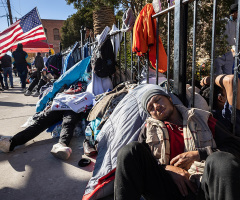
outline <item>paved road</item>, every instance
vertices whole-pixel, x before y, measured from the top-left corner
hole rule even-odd
[[[57,142],[57,138],[51,138],[50,133],[44,132],[33,140],[28,142],[25,146],[19,146],[12,152],[7,154],[0,152],[0,200],[48,200],[52,199],[63,200],[72,199],[70,200],[81,199],[86,185],[92,174],[95,160],[88,166],[83,168],[78,167],[78,161],[84,156],[82,146],[83,137],[73,138],[73,139],[70,145],[73,151],[72,155],[68,161],[62,161],[53,157],[50,153],[52,146]],[[25,123],[27,119],[35,113],[35,105],[39,98],[29,96],[29,97],[24,96],[20,89],[19,79],[14,77],[14,82],[15,88],[0,93],[0,135],[11,136],[22,130],[21,125]]]

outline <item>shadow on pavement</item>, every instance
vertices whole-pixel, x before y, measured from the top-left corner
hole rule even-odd
[[[59,200],[76,199],[81,199],[84,193],[85,188],[87,184],[94,166],[94,161],[87,167],[82,168],[78,167],[78,161],[83,157],[83,152],[79,147],[80,142],[74,139],[72,148],[73,152],[69,160],[65,161],[60,160],[52,156],[50,152],[52,145],[57,142],[56,138],[46,139],[47,140],[38,141],[26,146],[20,146],[12,152],[4,154],[5,153],[0,153],[0,163],[5,163],[3,168],[1,168],[1,174],[5,174],[1,178],[5,183],[0,185],[0,199],[15,200],[19,199],[30,200],[39,200],[43,199],[46,200],[55,199]]]
[[[14,102],[0,102],[0,106],[3,106],[7,107],[5,106],[13,107],[17,107],[32,106],[36,106],[36,104],[25,104]]]

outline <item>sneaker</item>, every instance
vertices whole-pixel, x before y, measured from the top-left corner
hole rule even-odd
[[[83,147],[84,153],[86,156],[93,156],[97,154],[97,151],[95,147],[89,140],[85,139],[83,143]]]
[[[0,141],[0,149],[1,151],[6,153],[9,152],[10,146],[11,142],[10,144],[9,138],[1,138]]]
[[[58,143],[54,145],[53,146],[53,147],[51,151],[51,154],[55,157],[63,160],[67,160],[70,156],[72,152],[72,149],[71,148],[66,146],[66,145],[62,143]]]
[[[41,94],[40,93],[36,91],[36,92],[31,95],[31,96],[36,97],[37,97]]]
[[[29,96],[33,93],[32,92],[28,90],[24,93],[25,96]]]

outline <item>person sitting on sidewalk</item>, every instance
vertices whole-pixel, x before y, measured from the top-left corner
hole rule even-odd
[[[232,111],[233,93],[233,85],[234,75],[224,75],[224,74],[215,77],[214,95],[213,100],[214,98],[213,110],[212,112],[214,117],[222,123],[231,131],[232,131],[232,126],[233,128],[231,121]],[[238,84],[237,100],[236,111],[236,124],[235,131],[236,133],[240,133],[240,100],[239,102],[240,96],[240,81],[239,79]],[[202,79],[200,83],[203,86],[209,86],[210,84],[210,77],[208,76]],[[202,96],[206,99],[209,99],[210,87],[207,87],[203,92]]]
[[[35,66],[37,70],[38,71],[34,72],[35,74],[34,78],[32,82],[29,86],[29,87],[25,93],[23,94],[26,96],[30,96],[32,93],[32,91],[34,88],[39,82],[41,78],[41,74],[42,70],[44,67],[44,62],[40,52],[38,52],[34,62]]]
[[[57,123],[62,120],[62,128],[60,133],[60,137],[58,143],[54,145],[51,151],[52,155],[58,158],[63,160],[67,160],[70,156],[72,152],[72,148],[68,147],[73,136],[74,129],[77,122],[78,122],[82,119],[87,117],[87,114],[84,112],[77,113],[71,110],[57,110],[57,111],[49,109],[51,106],[47,106],[43,112],[41,112],[33,124],[28,127],[24,130],[17,133],[11,139],[5,138],[0,138],[0,151],[6,152],[13,151],[16,146],[22,145],[39,135],[42,132],[51,126]],[[74,85],[80,86],[74,89],[69,89],[63,93],[70,94],[75,94],[83,92],[86,90],[87,84],[84,82],[78,82]]]
[[[166,199],[170,200],[193,199],[201,197],[204,199],[240,199],[240,181],[235,177],[240,177],[240,139],[231,135],[225,127],[210,115],[212,114],[207,111],[193,108],[189,109],[181,105],[173,105],[172,101],[169,95],[160,89],[145,91],[141,100],[143,109],[151,116],[145,121],[147,122],[140,134],[139,138],[139,142],[133,142],[123,147],[119,152],[117,158],[117,165],[115,174],[114,191],[115,200],[127,200],[140,199],[141,195],[146,199]]]

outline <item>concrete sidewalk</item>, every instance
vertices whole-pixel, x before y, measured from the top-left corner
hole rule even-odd
[[[33,140],[22,146],[17,147],[13,152],[6,154],[0,151],[0,200],[46,200],[55,199],[59,200],[76,199],[82,199],[86,185],[92,174],[94,166],[95,159],[92,159],[92,163],[88,166],[82,168],[78,167],[78,162],[83,156],[84,158],[82,144],[84,137],[74,137],[69,147],[71,147],[73,152],[69,160],[65,161],[60,160],[52,156],[50,153],[51,148],[57,141],[57,139],[51,137],[50,133],[43,132]],[[11,136],[24,129],[20,126],[25,123],[27,119],[35,113],[35,105],[39,98],[30,96],[26,97],[20,90],[19,78],[14,78],[14,84],[15,88],[4,91],[0,93],[0,135],[7,136]]]

